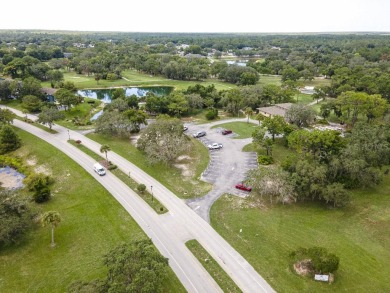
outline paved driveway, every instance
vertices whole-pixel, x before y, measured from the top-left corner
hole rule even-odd
[[[213,184],[212,190],[203,197],[186,200],[186,204],[189,206],[206,221],[210,222],[209,214],[212,204],[222,195],[226,193],[242,197],[248,196],[247,192],[242,191],[235,189],[235,185],[246,179],[246,175],[249,170],[258,168],[257,157],[256,153],[252,152],[243,152],[242,148],[246,145],[252,142],[252,138],[242,139],[233,138],[237,135],[233,133],[228,135],[222,135],[222,127],[210,128],[212,127],[221,124],[233,121],[246,121],[246,119],[234,119],[227,121],[220,121],[207,124],[198,125],[194,124],[186,124],[188,127],[187,134],[191,135],[196,132],[201,130],[206,131],[207,135],[198,139],[206,146],[214,142],[223,144],[223,148],[216,150],[210,150],[210,161],[208,167],[202,174],[200,179]],[[257,120],[255,123],[258,124]]]

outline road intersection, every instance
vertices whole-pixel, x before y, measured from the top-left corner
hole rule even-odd
[[[219,286],[187,248],[184,243],[191,239],[196,239],[219,264],[243,292],[275,292],[270,286],[239,253],[235,250],[203,219],[179,198],[164,186],[146,173],[122,157],[111,151],[109,159],[127,174],[131,172],[131,177],[136,181],[144,184],[148,187],[153,186],[153,195],[170,211],[166,214],[158,215],[132,190],[115,176],[109,173],[105,176],[101,177],[93,171],[94,160],[78,149],[67,142],[69,137],[74,140],[81,140],[84,145],[99,155],[105,156],[99,152],[101,145],[79,133],[57,125],[52,128],[59,133],[51,134],[28,123],[15,119],[14,125],[31,133],[46,141],[63,152],[85,169],[101,184],[106,188],[129,213],[152,240],[161,254],[169,259],[169,264],[185,287],[188,292],[222,292]],[[19,111],[15,111],[20,117],[25,115]],[[29,119],[35,119],[32,115]]]

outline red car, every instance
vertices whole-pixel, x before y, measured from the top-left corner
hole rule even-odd
[[[222,132],[223,135],[231,134],[232,132],[232,130],[224,129]]]
[[[235,187],[236,188],[241,190],[250,192],[252,189],[252,187],[246,186],[243,184],[236,184]]]

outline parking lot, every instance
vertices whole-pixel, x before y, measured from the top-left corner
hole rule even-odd
[[[209,150],[210,158],[209,164],[202,174],[201,179],[214,185],[210,192],[201,198],[192,199],[185,201],[188,205],[206,220],[209,221],[209,211],[213,203],[223,194],[227,193],[242,197],[247,197],[248,193],[235,188],[236,183],[240,183],[246,179],[246,175],[249,170],[258,168],[257,157],[256,153],[247,152],[243,152],[242,148],[246,145],[252,142],[252,138],[242,139],[235,139],[235,134],[222,135],[223,128],[211,128],[211,124],[199,125],[188,125],[187,135],[191,135],[199,131],[206,131],[206,135],[196,139],[200,140],[206,147],[210,144],[215,143],[220,143],[224,146],[222,148]],[[225,123],[223,120],[221,123]]]

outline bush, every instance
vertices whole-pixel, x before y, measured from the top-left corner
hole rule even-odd
[[[29,191],[34,191],[37,193],[38,193],[46,188],[51,184],[54,182],[53,179],[46,175],[42,174],[32,174],[24,179],[24,185],[25,183]]]
[[[113,170],[117,168],[117,165],[113,164],[109,163],[111,164],[106,168],[109,170]]]
[[[106,79],[109,80],[114,80],[118,79],[117,75],[114,73],[108,73]]]
[[[208,111],[206,113],[205,116],[207,120],[212,120],[218,117],[218,110],[213,108],[213,109],[206,110]]]
[[[293,259],[301,261],[305,259],[310,259],[310,265],[312,272],[310,273],[316,273],[323,274],[332,273],[338,270],[339,264],[339,258],[334,254],[328,252],[326,248],[320,247],[315,246],[307,249],[302,247],[290,253],[290,255]]]
[[[21,145],[21,140],[14,130],[13,130],[11,126],[7,125],[5,125],[1,127],[0,132],[0,153],[3,154],[18,149]]]
[[[315,122],[318,124],[325,125],[329,125],[329,122],[325,119],[320,119]]]
[[[137,190],[142,193],[144,193],[146,189],[146,186],[144,184],[140,184],[137,186]]]
[[[274,161],[273,157],[265,155],[259,155],[258,158],[258,163],[261,165],[269,165],[274,163]]]
[[[33,198],[36,203],[42,203],[48,201],[51,197],[51,192],[49,188],[45,187],[46,188],[42,188],[40,191],[36,191],[33,195]]]

